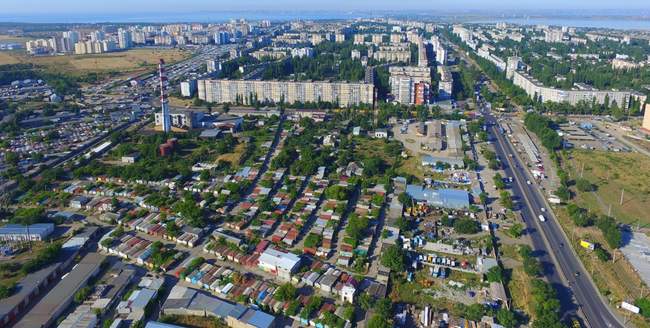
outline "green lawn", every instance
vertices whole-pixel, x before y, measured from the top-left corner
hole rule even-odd
[[[573,178],[579,177],[582,171],[582,176],[598,187],[595,193],[578,193],[577,201],[580,206],[606,215],[611,204],[611,214],[620,222],[645,226],[650,225],[650,216],[646,214],[650,213],[650,159],[642,154],[632,153],[619,153],[595,151],[574,150],[568,163],[571,167],[570,171]],[[621,193],[623,189],[623,205],[620,204]]]

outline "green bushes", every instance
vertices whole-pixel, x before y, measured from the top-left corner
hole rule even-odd
[[[645,298],[640,298],[636,300],[635,299],[634,305],[635,305],[640,308],[640,314],[647,318],[650,318],[650,299],[643,297]]]
[[[25,274],[33,272],[38,270],[54,262],[57,258],[61,249],[61,243],[54,243],[47,246],[43,249],[38,252],[34,257],[25,263],[21,269]]]
[[[396,245],[391,245],[383,251],[381,258],[381,264],[389,268],[394,271],[399,272],[404,271],[406,264],[406,260],[404,252],[400,246]]]
[[[455,219],[453,226],[455,231],[460,234],[473,234],[477,233],[481,230],[479,225],[478,222],[470,218],[461,218],[456,220]]]

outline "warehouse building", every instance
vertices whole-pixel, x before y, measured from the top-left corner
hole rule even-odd
[[[15,224],[9,224],[0,228],[0,241],[44,241],[54,230],[54,224],[50,223],[40,223],[38,224],[34,224],[27,226]]]
[[[285,280],[290,280],[291,276],[298,268],[302,259],[294,254],[282,251],[269,247],[260,255],[258,267],[264,271],[272,273]]]
[[[238,328],[270,328],[275,327],[275,317],[262,311],[247,307],[240,304],[234,304],[218,298],[204,294],[194,289],[177,285],[172,288],[167,299],[162,307],[162,312],[166,315],[212,316],[222,319],[231,327]]]
[[[424,202],[429,205],[442,208],[459,209],[469,208],[469,193],[463,190],[451,189],[430,189],[416,185],[408,185],[405,192],[412,197],[415,201]]]
[[[96,253],[88,253],[64,278],[29,311],[14,327],[19,328],[49,327],[55,323],[57,319],[72,303],[74,294],[88,283],[88,281],[100,271],[100,267],[106,256]]]

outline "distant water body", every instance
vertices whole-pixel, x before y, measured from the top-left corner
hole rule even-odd
[[[303,20],[346,19],[362,17],[364,18],[376,16],[370,13],[336,12],[319,11],[311,12],[290,12],[238,11],[236,12],[212,12],[190,13],[170,13],[110,14],[80,14],[76,13],[67,15],[62,14],[48,15],[4,15],[0,12],[0,22],[48,23],[102,23],[106,22],[129,23],[139,22],[146,23],[196,22],[222,22],[234,19],[260,20],[267,19],[277,21]]]
[[[564,26],[575,27],[598,28],[616,29],[623,30],[650,30],[650,19],[634,19],[629,17],[611,18],[596,18],[590,19],[588,18],[560,17],[554,18],[504,18],[500,19],[496,18],[481,20],[469,21],[472,23],[492,23],[503,22],[522,25],[545,25]]]
[[[149,13],[114,14],[110,13],[104,14],[84,14],[80,13],[62,14],[38,14],[8,15],[0,12],[0,22],[49,23],[103,23],[107,22],[124,23],[161,23],[184,22],[222,22],[234,19],[260,20],[265,19],[276,21],[307,20],[333,20],[359,18],[384,17],[391,14],[384,11],[370,12],[312,11],[220,11],[216,12],[161,13]],[[447,16],[429,17],[425,14],[420,13],[419,18],[432,18],[439,21],[450,22],[456,19],[472,23],[488,23],[505,22],[524,25],[549,25],[596,28],[605,28],[627,30],[650,30],[650,18],[642,19],[636,19],[624,16],[603,18],[563,17],[505,18],[480,18],[465,20],[460,16]]]

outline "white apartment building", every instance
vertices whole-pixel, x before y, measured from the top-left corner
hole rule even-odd
[[[453,77],[447,66],[438,66],[437,71],[440,76],[440,80],[438,86],[438,94],[440,99],[447,99],[451,98],[453,90]]]
[[[528,95],[533,99],[536,95],[543,102],[549,101],[554,102],[566,102],[572,105],[577,105],[580,101],[590,102],[594,101],[598,104],[604,104],[608,97],[610,104],[615,102],[620,108],[627,109],[631,98],[631,93],[627,91],[604,91],[591,88],[587,88],[583,90],[565,90],[542,86],[543,84],[524,72],[516,71],[511,74],[513,78],[513,83],[525,90]]]
[[[283,101],[287,103],[301,102],[301,103],[322,101],[323,102],[337,103],[343,107],[361,104],[374,104],[374,85],[362,82],[353,83],[317,81],[312,82],[302,81],[267,81],[245,80],[198,80],[198,95],[200,99],[215,103],[241,103],[249,105],[251,96],[255,97],[262,102],[273,102],[278,103]]]
[[[197,80],[192,79],[192,80],[185,81],[181,82],[180,86],[181,90],[181,95],[184,97],[189,98],[193,97],[196,92],[197,88]]]

